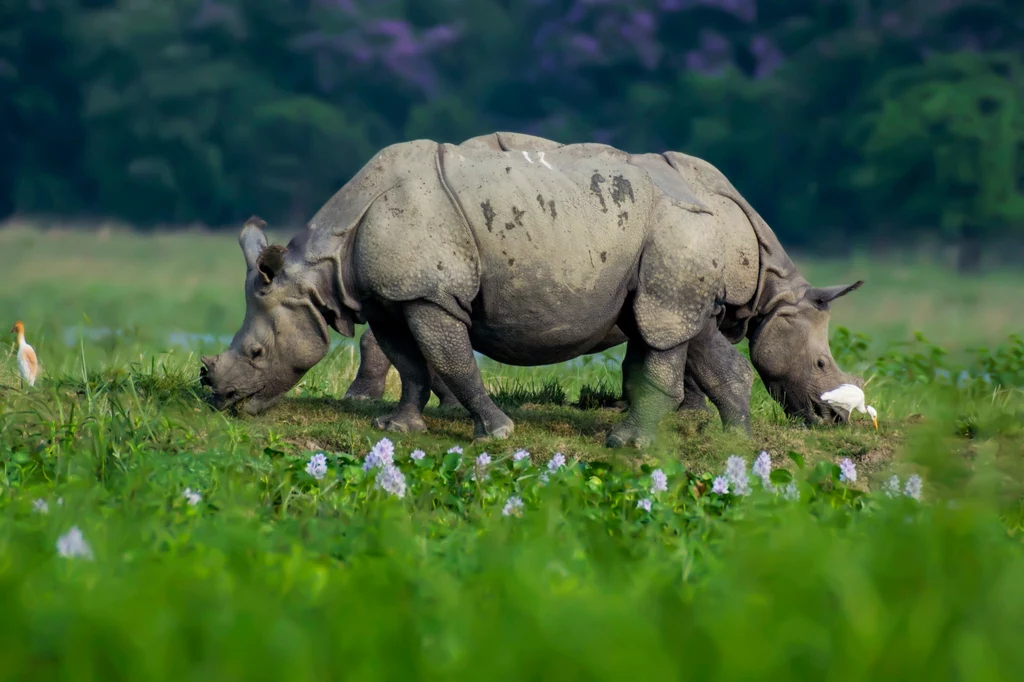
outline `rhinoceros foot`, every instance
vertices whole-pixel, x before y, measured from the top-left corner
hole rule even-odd
[[[485,421],[479,421],[475,424],[474,433],[474,441],[479,442],[495,439],[497,440],[506,439],[511,436],[514,430],[514,424],[512,420],[502,413],[500,413]]]
[[[638,428],[624,423],[612,429],[605,442],[606,447],[611,448],[618,448],[633,447],[639,449],[643,449],[651,445],[654,439],[653,436]]]
[[[399,410],[394,413],[376,418],[373,422],[375,428],[386,431],[402,433],[414,433],[426,431],[427,427],[421,415],[409,411]]]

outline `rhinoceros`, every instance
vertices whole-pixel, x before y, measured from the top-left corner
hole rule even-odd
[[[247,264],[245,320],[225,353],[202,359],[202,382],[211,388],[213,406],[223,409],[240,404],[251,415],[268,408],[328,352],[330,327],[351,338],[355,324],[367,321],[383,351],[399,372],[403,388],[397,409],[377,423],[384,429],[422,431],[433,371],[473,417],[476,438],[509,437],[514,423],[487,396],[473,350],[509,365],[559,363],[595,351],[616,327],[628,338],[623,368],[627,412],[607,437],[607,446],[647,446],[663,417],[682,403],[688,348],[711,348],[720,334],[731,343],[747,337],[753,366],[787,413],[812,421],[844,420],[819,395],[844,383],[864,384],[836,366],[828,345],[829,304],[863,283],[817,288],[801,276],[767,224],[715,166],[683,153],[633,154],[599,143],[561,145],[554,149],[508,151],[415,140],[385,147],[336,193],[288,245],[267,245],[263,221],[253,216],[238,237]]]
[[[706,398],[710,398],[719,411],[723,426],[740,426],[750,433],[750,403],[753,375],[746,360],[728,343],[722,343],[724,337],[719,337],[706,347],[691,341],[687,354],[687,366],[684,377],[684,397],[680,410],[699,411],[706,410]],[[344,396],[350,399],[379,399],[383,396],[387,373],[392,365],[377,343],[371,329],[359,337],[360,360],[355,378]],[[556,149],[565,145],[552,140],[522,133],[492,133],[471,138],[461,143],[459,147],[482,148],[497,151],[525,151],[532,152]],[[443,407],[459,406],[458,400],[437,376],[431,371],[431,387]],[[627,342],[625,334],[616,326],[593,352],[598,352]],[[623,385],[623,396],[629,388]]]

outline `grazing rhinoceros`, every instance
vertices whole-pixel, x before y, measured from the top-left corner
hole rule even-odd
[[[245,321],[226,352],[203,360],[203,382],[212,388],[214,405],[223,408],[240,403],[248,413],[259,413],[282,395],[328,352],[330,328],[351,337],[356,323],[366,321],[402,379],[402,394],[396,411],[377,423],[382,428],[404,431],[426,429],[421,412],[429,397],[432,369],[474,418],[476,437],[507,437],[514,425],[487,395],[472,351],[477,350],[505,364],[530,365],[561,362],[595,351],[617,326],[628,339],[623,368],[628,410],[606,439],[609,446],[649,444],[662,417],[682,403],[688,348],[712,347],[721,330],[730,341],[749,338],[751,361],[771,393],[788,412],[811,421],[843,419],[818,397],[843,383],[863,383],[839,370],[828,347],[829,302],[861,285],[814,288],[800,275],[768,226],[718,170],[704,161],[677,152],[633,155],[602,144],[572,144],[546,150],[499,151],[418,140],[392,145],[381,151],[332,197],[287,246],[267,245],[261,219],[249,219],[238,237],[247,263]]]
[[[706,397],[718,408],[723,426],[740,426],[750,433],[750,404],[753,375],[746,359],[720,335],[710,345],[698,348],[698,344],[692,342],[687,354],[687,363],[684,381],[684,399],[679,409],[693,411],[706,410]],[[372,331],[368,328],[359,339],[360,359],[356,375],[345,394],[346,398],[361,400],[382,398],[385,389],[386,379],[391,363],[376,341]],[[548,139],[522,133],[494,133],[467,139],[459,147],[482,148],[497,151],[525,151],[532,152],[556,149],[565,145]],[[431,370],[431,389],[437,396],[442,407],[459,406],[458,399]],[[598,352],[627,342],[626,335],[616,326],[593,352]],[[624,382],[622,396],[626,395],[628,388]]]

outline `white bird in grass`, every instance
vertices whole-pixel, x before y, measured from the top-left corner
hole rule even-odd
[[[874,427],[878,430],[877,412],[873,407],[865,404],[865,395],[862,389],[852,384],[841,384],[838,388],[821,394],[821,399],[832,407],[845,409],[850,417],[854,410],[868,414],[874,423]]]
[[[17,333],[17,339],[19,348],[17,355],[19,372],[21,379],[29,384],[29,386],[34,386],[38,370],[38,363],[36,354],[34,350],[25,340],[24,327],[22,321],[17,321],[12,329],[10,333]]]

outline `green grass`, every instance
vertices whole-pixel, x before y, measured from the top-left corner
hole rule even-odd
[[[869,285],[834,307],[833,351],[843,366],[868,376],[867,393],[881,415],[879,432],[862,420],[838,428],[812,429],[789,421],[756,383],[752,440],[722,431],[716,414],[680,414],[666,420],[657,446],[643,453],[607,451],[603,436],[620,415],[611,405],[619,391],[618,349],[572,366],[517,368],[482,362],[490,392],[517,423],[510,441],[474,445],[466,412],[427,407],[428,434],[390,437],[408,488],[400,499],[374,486],[376,471],[363,472],[361,460],[383,436],[369,425],[397,399],[398,377],[391,376],[383,402],[353,402],[340,399],[355,373],[356,351],[338,346],[279,406],[259,418],[232,417],[207,410],[196,387],[199,353],[220,350],[218,342],[175,346],[172,332],[231,335],[241,319],[243,262],[233,235],[39,232],[19,228],[0,231],[0,314],[22,320],[46,370],[34,389],[18,389],[12,345],[0,350],[0,675],[12,679],[182,680],[286,679],[680,679],[1015,679],[1024,661],[1016,639],[1024,623],[1024,470],[1024,345],[1008,336],[1019,329],[1021,276],[995,272],[969,281],[927,264],[800,262],[813,281],[827,285],[863,277]],[[770,453],[777,490],[794,481],[799,501],[766,491],[756,479],[750,496],[716,495],[710,489],[731,454],[752,462],[762,449]],[[917,473],[925,482],[922,502],[881,492],[887,478]],[[91,547],[92,560],[59,557],[56,542],[76,526]],[[311,455],[323,451],[329,466],[320,481],[305,471]],[[541,486],[540,474],[558,451],[568,462]],[[846,457],[856,464],[857,481],[840,481],[837,464]],[[501,515],[512,494],[524,500],[522,517]],[[493,459],[484,476],[473,477],[475,458],[486,450]],[[668,474],[668,491],[651,492],[654,468]],[[123,330],[119,336],[90,338],[86,327]],[[889,309],[902,299],[920,306],[900,316]],[[531,452],[531,463],[510,461],[520,448]],[[188,505],[185,488],[201,492],[199,504]]]

